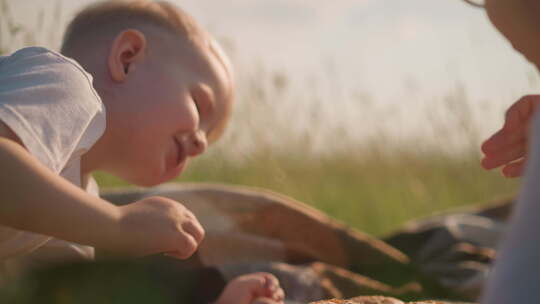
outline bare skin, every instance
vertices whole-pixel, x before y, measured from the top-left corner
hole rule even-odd
[[[0,171],[0,181],[5,187],[0,188],[0,193],[5,199],[0,206],[0,222],[15,228],[49,235],[62,239],[87,244],[119,253],[135,256],[143,256],[163,252],[170,256],[182,259],[187,258],[193,254],[204,237],[204,230],[194,215],[178,202],[162,197],[151,197],[122,207],[118,207],[91,195],[51,172],[43,166],[24,149],[17,137],[7,126],[0,122],[0,163],[4,169]],[[228,284],[216,304],[278,304],[283,303],[284,293],[275,277],[267,273],[255,273],[236,278]],[[46,221],[39,221],[28,216],[28,209],[46,219]],[[26,186],[35,190],[28,192]],[[39,200],[34,196],[39,192]],[[23,182],[26,187],[19,187]]]
[[[181,173],[190,157],[195,157],[206,151],[206,135],[221,118],[221,106],[210,107],[203,104],[221,101],[226,104],[229,99],[216,92],[227,85],[222,74],[213,72],[216,68],[207,57],[200,55],[195,70],[201,70],[204,75],[200,77],[186,69],[176,73],[163,71],[172,65],[168,57],[168,65],[158,58],[148,56],[147,38],[141,32],[129,30],[118,35],[112,42],[113,48],[104,47],[107,62],[95,63],[95,82],[100,84],[97,88],[107,109],[107,127],[105,133],[91,149],[82,157],[81,168],[83,177],[98,169],[118,175],[139,185],[153,185],[172,179]],[[41,165],[26,149],[17,136],[4,124],[0,122],[0,178],[2,185],[3,202],[0,206],[0,224],[38,233],[127,255],[136,256],[164,253],[180,258],[186,258],[192,255],[204,237],[204,230],[193,214],[179,203],[166,198],[156,197],[148,198],[123,207],[117,207],[103,200],[91,196]],[[190,97],[202,81],[215,88],[215,100],[201,100],[201,109],[204,105],[208,109],[200,114],[194,99]],[[155,83],[156,77],[161,77],[158,89],[144,84]]]
[[[503,175],[507,177],[518,177],[523,175],[526,162],[528,157],[527,148],[530,141],[531,134],[530,129],[534,114],[537,110],[540,104],[540,95],[528,95],[523,97],[516,102],[507,110],[503,127],[499,130],[483,143],[481,148],[485,155],[481,165],[488,170],[501,167]]]
[[[81,159],[81,180],[96,170],[106,171],[139,186],[152,186],[168,181],[182,173],[189,159],[204,153],[209,143],[217,139],[224,129],[232,104],[234,93],[231,72],[225,59],[213,45],[212,40],[203,42],[193,23],[186,19],[186,36],[171,34],[178,31],[164,30],[164,23],[153,20],[134,25],[136,14],[128,13],[129,22],[134,28],[120,31],[107,26],[93,33],[84,30],[73,35],[80,39],[62,49],[70,52],[67,56],[75,59],[93,76],[95,88],[106,108],[107,122],[104,134]],[[189,257],[197,248],[204,236],[204,231],[193,214],[179,203],[163,197],[150,197],[119,208],[89,195],[45,168],[25,150],[24,146],[5,126],[0,125],[0,179],[5,200],[0,207],[0,223],[27,230],[134,256],[162,253],[179,258]],[[258,273],[237,278],[228,284],[218,304],[282,303],[283,293],[277,280],[270,274]],[[168,10],[163,11],[171,23],[180,24],[183,18]],[[139,1],[147,9],[158,8],[156,3]]]
[[[279,282],[276,277],[268,273],[259,272],[238,277],[229,283],[224,290],[215,304],[261,304],[265,303],[270,304],[283,304],[284,296],[284,292],[280,287]]]
[[[158,38],[150,39],[138,30],[127,30],[117,35],[109,47],[101,47],[96,51],[103,56],[95,56],[87,50],[81,52],[80,59],[86,69],[90,70],[95,77],[95,85],[107,109],[107,127],[105,132],[92,149],[82,157],[82,170],[86,174],[96,170],[105,171],[141,186],[153,186],[167,181],[181,174],[189,160],[205,152],[208,144],[207,137],[226,115],[225,109],[231,101],[229,97],[230,83],[214,58],[205,51],[176,42],[167,47],[157,45]],[[161,41],[171,41],[170,37],[157,33]],[[179,56],[178,53],[186,53],[185,49],[189,50],[190,54]],[[108,61],[104,65],[101,57],[107,57]]]
[[[177,49],[150,47],[146,35],[136,30],[126,30],[114,38],[111,45],[92,51],[91,56],[81,58],[93,75],[97,89],[107,109],[107,126],[105,133],[91,149],[82,157],[81,166],[83,177],[99,169],[121,177],[137,185],[150,186],[167,181],[181,174],[189,159],[204,153],[208,144],[208,139],[226,117],[232,101],[232,83],[216,58],[198,48],[179,58]],[[190,257],[196,250],[204,237],[204,230],[194,215],[180,203],[163,197],[151,197],[120,207],[90,195],[52,172],[30,155],[16,135],[4,124],[0,123],[0,179],[3,202],[0,206],[0,224],[23,230],[34,232],[130,256],[142,256],[160,253],[182,259]],[[219,304],[281,303],[284,295],[275,277],[269,274],[258,273],[233,279],[221,296]],[[103,64],[103,57],[109,59]]]
[[[79,57],[93,75],[96,88],[107,110],[107,127],[104,134],[92,148],[82,156],[81,165],[82,176],[86,176],[96,170],[102,170],[121,177],[138,185],[147,186],[162,183],[178,176],[183,170],[189,159],[204,153],[207,147],[207,137],[224,118],[230,103],[232,85],[223,67],[218,64],[216,58],[203,49],[185,47],[184,51],[178,52],[178,47],[184,44],[176,39],[164,39],[159,29],[152,28],[147,31],[156,35],[153,39],[138,30],[126,30],[115,36],[109,44],[86,49]],[[2,123],[0,130],[2,156],[0,163],[4,184],[13,187],[3,187],[6,193],[3,208],[10,211],[19,205],[21,214],[12,214],[0,223],[27,230],[130,255],[138,256],[163,252],[184,259],[193,253],[204,236],[204,231],[192,213],[180,204],[165,198],[149,198],[121,208],[94,198],[50,172],[28,153],[15,135]],[[41,213],[35,211],[44,199],[49,209]],[[24,180],[30,176],[37,176],[32,182]],[[54,187],[50,197],[43,194]],[[23,209],[22,198],[28,205]]]
[[[0,183],[4,186],[0,188],[3,199],[0,205],[0,223],[20,229],[48,235],[132,256],[141,256],[164,252],[180,258],[186,258],[192,255],[204,237],[204,231],[197,219],[179,203],[165,198],[153,197],[122,207],[118,207],[85,192],[43,166],[22,146],[15,134],[1,122],[0,125]]]

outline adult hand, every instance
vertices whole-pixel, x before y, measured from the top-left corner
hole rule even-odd
[[[528,95],[523,97],[516,102],[507,110],[503,127],[483,143],[481,148],[485,155],[481,163],[484,168],[488,170],[502,166],[502,172],[505,177],[517,177],[522,175],[527,158],[527,147],[529,140],[529,128],[534,114],[540,103],[540,95]]]
[[[191,256],[196,250],[203,239],[205,232],[201,225],[191,211],[181,204],[173,200],[163,197],[149,197],[142,200],[120,207],[120,238],[123,238],[117,242],[123,248],[119,248],[119,252],[124,252],[130,255],[141,256],[159,253],[164,253],[170,256],[181,259],[185,259]]]

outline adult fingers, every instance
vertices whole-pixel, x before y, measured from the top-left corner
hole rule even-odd
[[[486,155],[484,159],[481,162],[482,167],[488,170],[502,166],[510,163],[520,159],[525,156],[526,150],[526,143],[520,143],[491,155]]]
[[[526,161],[525,157],[506,166],[502,169],[502,173],[505,177],[509,178],[513,178],[522,176],[524,172]]]
[[[509,146],[521,141],[527,137],[528,127],[535,111],[540,105],[540,95],[528,95],[523,97],[513,104],[507,111],[505,115],[505,121],[503,127],[497,132],[483,143],[481,149],[486,154],[497,152],[507,146]]]
[[[505,115],[505,123],[503,128],[510,129],[518,128],[526,123],[532,116],[534,112],[540,103],[540,95],[526,95],[521,98],[510,107],[507,111]]]
[[[525,127],[523,127],[515,129],[511,131],[507,129],[502,129],[494,134],[482,144],[481,149],[486,155],[493,154],[508,147],[516,144],[525,141],[527,136],[527,131]]]

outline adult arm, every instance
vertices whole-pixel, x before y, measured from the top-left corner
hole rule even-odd
[[[529,149],[529,159],[525,173],[525,181],[517,203],[508,230],[500,247],[494,269],[488,281],[482,303],[488,304],[519,303],[540,303],[540,291],[537,286],[540,279],[540,235],[539,231],[540,223],[540,118],[535,114],[531,136],[532,140]]]

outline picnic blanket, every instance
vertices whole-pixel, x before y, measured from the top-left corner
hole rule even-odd
[[[206,231],[206,236],[197,253],[184,263],[190,267],[213,267],[219,270],[225,282],[241,274],[259,271],[268,271],[273,273],[282,281],[289,299],[303,303],[328,298],[342,298],[368,294],[400,295],[419,292],[419,284],[410,284],[412,275],[407,256],[384,242],[340,223],[317,210],[286,196],[266,190],[235,186],[211,184],[169,184],[150,190],[117,190],[106,194],[105,198],[118,204],[128,203],[146,196],[158,195],[171,198],[182,203],[196,215]]]
[[[103,294],[115,294],[120,290],[136,290],[130,295],[142,300],[141,290],[154,290],[153,303],[209,303],[215,300],[227,282],[239,275],[260,271],[270,272],[278,277],[287,295],[286,304],[304,304],[333,298],[342,299],[358,297],[348,302],[330,301],[316,303],[361,303],[365,304],[388,303],[403,303],[396,299],[379,297],[363,298],[358,296],[388,296],[404,300],[439,299],[476,301],[495,255],[495,247],[511,208],[511,201],[477,210],[463,210],[416,221],[405,225],[403,229],[382,240],[351,228],[308,206],[291,198],[268,190],[217,184],[170,184],[151,189],[119,189],[102,194],[105,199],[120,205],[129,203],[147,196],[165,196],[180,202],[194,213],[206,230],[206,236],[197,253],[188,260],[182,261],[159,255],[149,257],[133,262],[119,262],[99,261],[106,254],[98,251],[98,264],[90,265],[65,265],[35,274],[32,283],[46,280],[47,284],[39,283],[33,292],[48,295],[52,298],[60,295],[81,296],[89,286]],[[154,301],[157,295],[171,300]],[[95,283],[105,281],[110,282],[105,286]],[[119,283],[120,288],[111,288]]]
[[[158,195],[168,197],[181,202],[196,215],[205,228],[207,235],[196,255],[184,263],[190,267],[212,267],[221,275],[224,282],[242,274],[258,271],[268,271],[274,273],[281,281],[288,296],[288,300],[303,303],[329,298],[348,298],[364,295],[385,295],[408,299],[441,298],[472,301],[477,299],[489,272],[490,266],[495,257],[495,249],[511,210],[512,200],[507,200],[476,209],[462,209],[411,222],[395,233],[381,240],[345,225],[315,209],[284,195],[263,189],[217,184],[169,184],[150,190],[116,190],[105,194],[105,198],[118,204],[125,204],[146,196]]]

